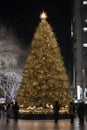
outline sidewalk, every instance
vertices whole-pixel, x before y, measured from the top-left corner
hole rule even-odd
[[[58,124],[55,124],[53,120],[25,120],[19,119],[18,122],[16,122],[12,119],[10,119],[10,123],[9,121],[7,124],[6,119],[5,117],[1,117],[0,120],[0,130],[87,130],[87,124],[85,121],[84,125],[80,125],[78,122],[78,118],[76,118],[74,124],[72,124],[74,125],[70,124],[70,120],[68,119],[63,119],[59,120]]]

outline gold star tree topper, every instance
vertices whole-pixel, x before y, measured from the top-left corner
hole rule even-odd
[[[40,15],[41,20],[46,20],[47,19],[47,15],[46,12],[43,11]]]

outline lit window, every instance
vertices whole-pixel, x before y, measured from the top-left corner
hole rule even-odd
[[[77,86],[77,99],[80,100],[81,99],[80,94],[81,96],[81,88],[78,84]]]
[[[85,0],[83,1],[83,5],[87,5],[87,1]]]
[[[87,32],[87,27],[83,27],[83,31],[86,32]]]
[[[83,47],[87,47],[87,43],[83,43]]]
[[[87,19],[85,19],[86,24],[87,23]]]
[[[73,37],[73,32],[71,32],[71,37]]]

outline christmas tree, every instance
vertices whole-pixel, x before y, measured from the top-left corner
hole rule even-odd
[[[41,21],[36,29],[32,42],[31,51],[30,49],[29,55],[27,59],[25,67],[23,72],[21,85],[17,96],[17,99],[20,105],[22,105],[26,107],[29,106],[43,106],[43,107],[47,104],[53,104],[54,102],[54,101],[58,100],[61,106],[65,106],[69,104],[71,100],[71,97],[69,80],[66,69],[64,63],[60,48],[57,41],[54,32],[53,34],[53,30],[50,25],[46,20],[47,16],[45,12],[44,12],[40,14]]]

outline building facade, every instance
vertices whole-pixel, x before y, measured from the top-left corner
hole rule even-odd
[[[76,93],[74,94],[74,98],[77,100],[84,100],[86,103],[87,95],[87,0],[74,0],[72,4],[73,5],[72,12],[72,35],[73,51],[73,56],[74,54],[73,59],[73,87]]]

